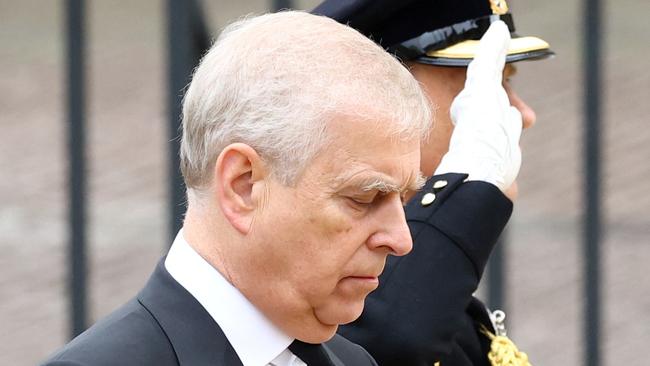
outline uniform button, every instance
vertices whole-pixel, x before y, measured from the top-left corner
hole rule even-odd
[[[436,190],[439,190],[447,186],[448,182],[445,180],[438,180],[433,184],[433,188]]]
[[[423,206],[427,206],[429,205],[435,200],[436,196],[434,193],[426,193],[422,198],[421,203]]]

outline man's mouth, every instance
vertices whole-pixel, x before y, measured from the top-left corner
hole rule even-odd
[[[364,284],[376,286],[378,286],[379,282],[378,276],[368,275],[357,275],[353,276],[349,276],[345,278],[359,283]]]

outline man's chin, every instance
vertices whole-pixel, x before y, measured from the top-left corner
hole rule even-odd
[[[321,324],[315,328],[305,329],[298,334],[295,338],[306,343],[316,344],[325,342],[331,339],[336,333],[338,329],[338,325],[333,325]]]
[[[352,322],[360,316],[364,307],[364,301],[357,301],[343,304],[335,301],[328,304],[313,309],[313,313],[315,322],[312,326],[306,326],[301,328],[294,337],[306,343],[321,343],[329,340],[335,335],[339,325]]]
[[[339,304],[334,304],[316,309],[315,308],[314,314],[320,322],[326,325],[339,326],[337,325],[346,324],[352,322],[359,318],[364,308],[364,301],[359,301],[357,302],[343,305]]]

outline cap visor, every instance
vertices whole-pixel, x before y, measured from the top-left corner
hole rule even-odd
[[[426,55],[416,59],[417,62],[434,65],[445,66],[467,66],[473,59],[478,49],[479,40],[467,40],[441,50],[430,51]],[[507,63],[528,60],[535,60],[547,58],[555,54],[549,48],[549,44],[545,41],[536,37],[516,37],[511,40],[506,59]]]

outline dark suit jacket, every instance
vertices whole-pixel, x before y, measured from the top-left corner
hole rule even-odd
[[[381,366],[397,365],[430,366],[439,361],[441,365],[489,365],[487,354],[489,347],[489,340],[478,332],[478,324],[483,324],[489,329],[493,329],[484,305],[473,296],[489,256],[512,211],[512,203],[493,185],[482,182],[463,182],[467,176],[463,174],[447,174],[430,178],[424,188],[406,207],[406,215],[414,243],[413,251],[404,257],[390,257],[380,280],[380,287],[368,296],[362,316],[355,322],[339,329],[339,333],[367,349]],[[421,203],[422,195],[435,191],[436,197],[432,204],[426,206]],[[449,183],[442,189],[435,190],[432,185],[438,180],[445,180]]]
[[[194,297],[172,278],[165,268],[163,259],[159,264],[143,290],[132,300],[93,326],[73,340],[49,359],[44,365],[105,365],[138,366],[149,365],[162,366],[183,365],[196,366],[243,365],[218,325]],[[338,335],[322,345],[330,358],[332,366],[355,365],[377,365],[363,348],[348,341]]]

